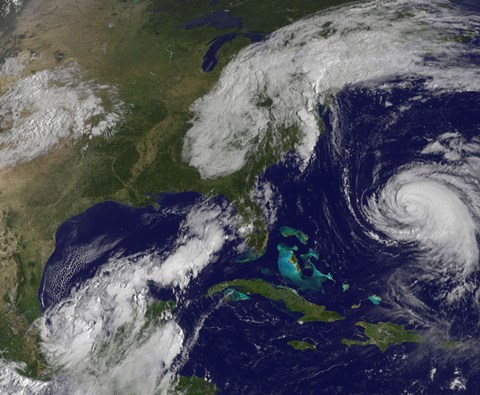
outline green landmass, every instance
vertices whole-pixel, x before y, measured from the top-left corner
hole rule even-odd
[[[259,295],[267,299],[274,301],[280,301],[284,303],[286,309],[292,312],[300,313],[301,317],[296,321],[300,322],[311,322],[315,321],[328,322],[332,322],[344,319],[339,313],[332,311],[326,310],[325,306],[314,304],[301,297],[297,292],[290,288],[286,287],[275,286],[261,279],[251,279],[249,280],[239,279],[234,280],[217,284],[209,288],[208,295],[212,296],[223,291],[228,288],[234,288],[244,293]]]
[[[248,248],[247,250],[242,257],[234,261],[237,263],[247,263],[255,261],[261,258],[265,254],[266,250],[265,248],[261,251],[254,250],[254,249],[250,247],[246,247]]]
[[[175,302],[171,300],[165,301],[160,300],[156,300],[149,305],[145,314],[146,317],[149,322],[157,320],[163,320],[167,317],[172,313],[176,306]]]
[[[461,342],[457,341],[453,341],[449,340],[450,341],[445,341],[441,343],[441,347],[445,349],[459,349],[464,347],[464,344]]]
[[[201,378],[193,376],[189,377],[185,376],[179,376],[175,381],[172,387],[168,392],[168,395],[215,395],[217,392],[216,386],[212,384]]]
[[[280,232],[283,237],[287,237],[294,236],[298,239],[298,241],[305,245],[307,242],[309,238],[309,236],[300,230],[286,226],[281,226],[280,228]]]
[[[300,351],[311,350],[316,350],[316,346],[308,342],[304,341],[296,340],[291,340],[293,341],[289,341],[287,344],[293,348]]]
[[[359,309],[361,306],[361,301],[360,303],[351,305],[351,308],[354,309]]]
[[[364,346],[375,345],[383,352],[391,345],[397,345],[408,342],[411,343],[420,343],[424,342],[424,338],[420,335],[414,333],[405,329],[403,326],[394,324],[389,322],[370,323],[366,322],[358,322],[354,325],[364,328],[365,335],[369,339],[364,341],[347,339],[342,339],[342,343],[349,347],[353,345]]]
[[[475,40],[478,35],[475,30],[471,29],[467,29],[462,32],[454,36],[453,37],[454,40],[460,43],[467,44]]]
[[[220,50],[218,67],[212,73],[202,73],[200,67],[207,45],[220,32],[209,26],[188,30],[178,29],[179,25],[207,13],[226,8],[227,2],[221,1],[212,9],[210,0],[196,0],[185,3],[174,0],[134,1],[110,0],[99,3],[91,0],[81,0],[73,4],[67,3],[39,16],[29,31],[17,31],[7,46],[10,51],[34,51],[45,59],[60,47],[65,54],[65,60],[74,59],[87,71],[89,77],[118,87],[120,98],[128,104],[129,111],[117,133],[109,138],[81,139],[75,143],[67,143],[59,150],[20,165],[4,176],[0,198],[0,209],[5,212],[5,221],[0,224],[0,231],[13,235],[14,251],[6,258],[0,257],[0,266],[4,275],[0,283],[0,345],[2,357],[27,363],[27,373],[36,376],[41,374],[44,364],[38,348],[37,333],[30,325],[41,313],[37,295],[44,265],[54,248],[54,235],[59,225],[97,202],[113,200],[139,206],[153,203],[150,196],[162,191],[194,190],[207,195],[222,194],[235,203],[245,222],[251,222],[255,229],[248,242],[258,255],[264,250],[268,235],[259,207],[249,196],[257,176],[265,167],[278,161],[284,152],[292,149],[298,138],[296,128],[287,128],[279,135],[267,134],[242,170],[228,177],[212,180],[202,180],[196,170],[183,163],[180,156],[183,138],[192,115],[189,109],[194,100],[208,92],[216,81],[222,69],[239,50],[250,43],[240,36]],[[228,4],[228,10],[243,20],[246,30],[270,32],[321,9],[348,2],[344,0],[279,0],[274,2],[265,0],[246,0]],[[269,97],[259,101],[260,106],[269,106]],[[77,24],[79,18],[89,20],[88,24]],[[106,20],[111,21],[113,26],[107,27]],[[88,150],[81,150],[88,142]]]

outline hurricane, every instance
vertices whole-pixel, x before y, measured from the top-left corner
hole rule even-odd
[[[383,234],[390,240],[397,243],[413,243],[419,248],[419,259],[425,262],[428,269],[441,273],[450,270],[460,278],[464,278],[472,272],[478,269],[478,249],[477,242],[478,204],[479,193],[474,176],[479,172],[476,166],[466,165],[462,166],[428,165],[419,163],[410,165],[391,177],[383,187],[369,198],[363,210],[365,216],[375,229]]]
[[[286,130],[297,133],[295,143],[277,162],[257,174],[254,188],[246,193],[269,231],[260,251],[250,252],[241,236],[259,236],[255,224],[242,222],[241,211],[223,197],[204,197],[192,192],[161,194],[150,207],[130,207],[111,202],[100,203],[66,222],[57,230],[56,247],[44,270],[39,295],[43,315],[34,323],[49,369],[45,382],[18,375],[19,366],[0,362],[0,388],[3,392],[97,394],[126,393],[152,394],[169,392],[179,375],[213,382],[223,393],[376,393],[388,383],[395,393],[435,393],[476,389],[480,372],[478,347],[480,336],[479,248],[480,210],[480,24],[477,13],[466,5],[443,1],[392,0],[357,3],[336,8],[301,19],[268,35],[265,40],[245,47],[225,66],[212,90],[192,103],[190,124],[180,143],[182,160],[199,172],[199,181],[233,175],[265,152],[282,151]],[[85,82],[84,92],[95,108],[95,89]],[[308,340],[311,347],[300,351],[286,342]],[[30,80],[19,80],[12,86],[21,94]],[[21,138],[31,144],[38,141],[18,133]],[[71,107],[84,103],[74,95]],[[152,313],[160,302],[163,313]],[[176,307],[165,309],[166,299]],[[21,127],[23,119],[12,118]]]
[[[318,167],[314,162],[325,161],[333,166],[321,171],[330,175],[327,183],[343,185],[336,201],[325,200],[319,203],[333,229],[325,228],[325,232],[345,234],[340,223],[351,221],[353,239],[350,245],[357,245],[376,261],[384,261],[385,270],[389,271],[389,302],[396,306],[395,314],[413,317],[421,327],[453,327],[466,305],[476,306],[474,315],[478,315],[478,304],[475,294],[479,261],[478,236],[479,213],[478,124],[474,109],[480,87],[478,18],[473,8],[453,6],[450,2],[414,2],[399,0],[379,3],[370,2],[337,8],[303,19],[273,33],[263,42],[252,45],[241,51],[224,69],[216,86],[192,105],[193,119],[184,141],[183,159],[198,169],[203,178],[214,178],[236,172],[243,167],[262,145],[257,144],[273,133],[273,150],[281,145],[283,131],[292,127],[298,130],[299,139],[293,151],[297,166],[304,171]],[[318,138],[326,133],[332,147],[326,152],[319,152]],[[347,249],[344,238],[330,243],[338,252]],[[344,202],[345,218],[334,212],[340,201]],[[267,186],[270,180],[266,176],[263,181]],[[222,107],[218,103],[231,103]]]
[[[480,186],[479,182],[480,148],[478,136],[479,120],[469,100],[478,101],[478,93],[451,93],[440,90],[425,89],[425,84],[418,80],[407,84],[389,83],[382,87],[352,87],[340,94],[328,117],[331,134],[329,155],[341,186],[340,190],[345,209],[355,231],[354,242],[385,265],[388,271],[389,302],[396,307],[389,313],[411,320],[424,328],[450,330],[460,321],[472,320],[471,334],[478,332],[478,315],[480,311],[477,299],[479,264],[478,238],[480,219]],[[358,113],[366,108],[370,111],[368,116]],[[467,305],[471,312],[465,314]],[[375,117],[382,110],[382,117]]]

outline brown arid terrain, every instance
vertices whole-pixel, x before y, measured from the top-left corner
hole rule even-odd
[[[33,323],[41,314],[37,294],[45,262],[53,251],[55,233],[59,225],[99,201],[112,200],[138,205],[150,203],[145,194],[166,191],[194,190],[208,194],[222,193],[237,204],[240,216],[256,225],[251,244],[258,252],[264,248],[268,236],[259,209],[249,196],[257,174],[291,148],[295,141],[288,139],[278,152],[269,148],[265,154],[254,157],[242,171],[229,177],[202,181],[197,171],[181,161],[181,144],[191,116],[189,109],[194,100],[208,92],[217,80],[223,66],[250,41],[242,36],[222,48],[217,69],[210,73],[203,73],[200,67],[206,46],[218,32],[209,25],[193,30],[178,29],[179,25],[211,10],[210,1],[196,1],[185,7],[172,0],[138,1],[109,0],[100,2],[91,0],[32,0],[25,5],[1,51],[5,59],[10,59],[17,72],[0,73],[0,96],[19,81],[37,76],[46,71],[54,75],[72,64],[78,68],[78,79],[66,84],[73,89],[82,82],[93,89],[106,111],[115,110],[115,100],[122,103],[122,110],[114,130],[99,137],[65,132],[49,150],[31,158],[0,166],[0,264],[2,268],[0,313],[4,318],[0,327],[0,348],[4,349],[3,358],[27,362],[26,374],[37,375],[42,372],[43,364]],[[286,7],[292,3],[284,0],[273,13],[269,2],[232,1],[231,8],[240,17],[252,22],[245,27],[253,31],[272,31],[320,8],[317,2],[309,0],[298,1],[298,7]],[[12,127],[14,114],[5,114],[0,121],[0,136]],[[20,120],[34,118],[35,110],[27,107],[16,115]],[[331,1],[321,4],[323,8],[340,2]],[[0,150],[13,143],[0,144]]]

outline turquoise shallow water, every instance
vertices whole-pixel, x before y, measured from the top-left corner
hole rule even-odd
[[[326,281],[335,281],[331,273],[325,274],[318,270],[312,260],[312,258],[318,260],[319,255],[313,250],[311,248],[301,256],[303,263],[300,263],[295,253],[299,250],[296,245],[292,247],[282,243],[279,243],[277,247],[278,253],[278,268],[281,275],[285,280],[296,288],[307,291],[316,291],[323,292],[322,284]],[[305,236],[302,236],[302,240],[304,240]]]
[[[272,227],[266,251],[259,259],[241,263],[234,247],[239,240],[232,240],[181,295],[174,313],[191,347],[180,374],[210,377],[222,393],[316,393],[343,394],[348,393],[373,394],[381,387],[384,394],[398,394],[398,391],[441,394],[460,373],[468,387],[480,380],[480,369],[474,347],[452,350],[439,348],[440,340],[434,344],[392,346],[383,353],[373,347],[344,347],[342,338],[363,339],[355,322],[392,321],[422,334],[431,316],[421,310],[415,311],[423,321],[411,321],[402,310],[414,292],[434,312],[432,325],[446,316],[451,324],[447,334],[450,339],[462,342],[480,338],[480,311],[473,309],[475,293],[466,294],[461,304],[446,307],[437,301],[438,283],[421,282],[421,292],[411,288],[409,293],[395,292],[398,285],[393,273],[416,273],[404,270],[417,251],[414,245],[382,245],[367,234],[368,223],[361,222],[362,197],[384,184],[402,164],[418,161],[420,153],[433,137],[452,128],[461,131],[467,140],[476,138],[480,125],[480,94],[471,93],[443,94],[424,92],[421,80],[408,86],[386,91],[360,87],[351,87],[340,93],[337,100],[342,123],[340,147],[332,132],[320,140],[316,148],[316,159],[301,173],[289,159],[266,170],[260,180],[270,183],[280,196],[277,221]],[[45,269],[40,296],[44,309],[62,301],[75,284],[95,275],[96,270],[119,250],[129,254],[155,250],[168,254],[176,240],[180,224],[195,203],[203,198],[197,193],[159,195],[158,207],[137,208],[108,203],[97,205],[59,227],[55,251]],[[345,316],[345,320],[332,323],[311,322],[298,325],[298,315],[285,309],[284,304],[233,290],[213,298],[206,297],[208,288],[220,282],[238,278],[260,278],[275,285],[292,287],[309,301],[320,304]],[[341,183],[345,164],[349,169],[353,187],[350,197],[355,206],[349,206]],[[425,102],[417,101],[392,125],[391,120],[396,108],[418,95],[425,96]],[[318,350],[301,353],[287,345],[289,340],[303,340],[315,345]],[[148,292],[156,298],[172,298],[171,290],[152,283]],[[443,162],[440,155],[421,156],[433,164]],[[112,248],[98,250],[98,240]],[[382,102],[387,99],[395,105],[386,109]],[[217,197],[219,204],[226,204],[224,199]],[[78,256],[70,252],[84,249]],[[330,127],[328,113],[324,121]]]
[[[477,139],[480,128],[480,93],[449,93],[424,90],[424,81],[411,81],[406,87],[404,83],[386,90],[360,86],[346,88],[336,98],[337,113],[342,127],[334,131],[328,111],[323,119],[330,132],[318,141],[314,160],[301,172],[290,157],[265,171],[259,182],[268,182],[279,197],[276,222],[272,225],[266,250],[258,259],[240,263],[243,257],[235,248],[240,241],[235,235],[179,297],[174,315],[185,335],[188,353],[177,357],[183,362],[180,374],[211,378],[222,393],[318,393],[341,394],[350,393],[367,394],[378,393],[378,387],[386,394],[410,393],[443,394],[455,378],[464,380],[466,388],[474,388],[480,377],[479,356],[474,346],[480,337],[480,310],[475,308],[477,288],[468,289],[459,303],[447,304],[440,297],[453,283],[419,279],[416,259],[420,249],[413,243],[383,243],[371,236],[372,225],[363,215],[365,205],[404,164],[427,163],[434,168],[446,166],[443,155],[422,153],[432,140],[453,128],[468,143]],[[97,270],[117,253],[128,255],[156,251],[159,256],[167,256],[176,244],[180,225],[195,204],[204,198],[194,193],[159,195],[157,207],[135,208],[108,202],[97,205],[62,225],[57,232],[56,249],[45,269],[39,296],[44,308],[60,303],[76,285],[96,275]],[[259,278],[278,286],[289,286],[310,301],[346,316],[344,320],[332,323],[316,322],[298,323],[299,315],[287,310],[284,304],[233,290],[215,297],[205,297],[212,285],[238,278]],[[361,340],[363,333],[355,322],[395,322],[425,336],[428,341],[421,345],[405,344],[390,347],[383,353],[373,346],[348,348],[341,342],[343,338]],[[151,283],[146,293],[159,299],[174,298],[173,290]],[[300,353],[286,344],[292,340],[303,340],[315,345],[317,350]],[[468,345],[456,350],[439,347],[446,339]],[[475,270],[469,279],[474,284],[480,283],[480,274]],[[227,211],[228,205],[224,198],[216,197],[217,203]],[[344,190],[345,173],[352,189]],[[469,150],[468,155],[480,158],[480,153]],[[429,336],[436,329],[442,337]],[[423,302],[412,306],[411,299]],[[384,107],[386,99],[393,105]]]
[[[332,324],[318,323],[297,324],[295,315],[285,310],[284,305],[257,297],[220,307],[207,319],[198,342],[185,368],[185,373],[208,372],[224,393],[238,393],[246,390],[257,393],[347,394],[376,394],[381,387],[383,393],[446,394],[457,393],[449,389],[454,383],[464,383],[467,393],[476,393],[476,383],[480,376],[479,358],[472,347],[453,350],[440,347],[441,337],[421,345],[407,344],[389,347],[384,353],[372,346],[347,348],[340,343],[342,338],[362,340],[362,331],[354,324],[359,321],[375,322],[384,321],[394,322],[427,337],[428,325],[440,328],[443,317],[450,323],[449,329],[443,335],[453,340],[469,342],[470,337],[480,339],[479,317],[480,311],[474,308],[475,291],[458,304],[442,305],[437,296],[443,291],[437,282],[420,282],[415,276],[415,266],[410,266],[418,251],[412,243],[384,245],[370,236],[371,225],[361,216],[366,197],[373,195],[403,164],[421,161],[434,165],[443,163],[443,156],[420,154],[433,138],[451,129],[459,130],[467,141],[477,138],[480,125],[480,114],[475,110],[480,104],[480,95],[475,93],[450,94],[424,91],[422,81],[413,81],[409,84],[386,90],[351,86],[338,95],[336,119],[343,127],[334,134],[328,114],[324,119],[331,131],[317,144],[314,161],[302,172],[295,169],[288,160],[267,170],[261,178],[279,192],[278,219],[271,231],[267,250],[261,258],[247,263],[228,263],[205,281],[205,285],[236,278],[261,278],[278,285],[289,285],[309,300],[323,305],[344,315],[346,320]],[[405,310],[414,295],[431,308],[427,314],[420,308],[413,312],[421,318],[415,322]],[[294,352],[285,344],[290,340],[304,340],[316,345],[318,351]],[[346,195],[342,185],[346,173],[353,188]],[[407,103],[411,106],[399,116],[397,110]],[[401,290],[402,281],[418,286]],[[384,101],[392,102],[392,107],[384,107]],[[410,101],[421,95],[424,101]]]
[[[184,332],[189,352],[178,359],[184,362],[180,374],[209,377],[221,393],[282,394],[378,394],[449,394],[458,392],[452,385],[463,385],[466,393],[476,394],[480,375],[478,344],[480,337],[480,312],[476,307],[478,286],[470,289],[458,303],[446,304],[439,298],[452,284],[418,279],[416,261],[419,251],[415,243],[383,243],[369,236],[373,228],[363,214],[368,197],[377,196],[388,181],[405,165],[428,164],[436,168],[446,165],[442,155],[421,153],[429,143],[443,133],[455,130],[468,143],[477,139],[480,128],[480,94],[467,92],[453,93],[425,90],[425,81],[413,78],[392,80],[385,86],[349,86],[335,97],[336,114],[320,108],[328,133],[317,143],[314,160],[300,172],[291,157],[260,175],[260,182],[269,182],[278,195],[277,219],[272,226],[266,252],[255,260],[236,254],[233,243],[226,246],[180,297],[174,314]],[[75,283],[84,281],[113,254],[114,249],[89,255],[82,262],[71,258],[69,252],[100,237],[107,241],[120,240],[115,248],[131,253],[154,249],[168,254],[177,233],[179,224],[199,196],[195,194],[169,194],[160,203],[160,209],[136,209],[107,204],[99,205],[62,227],[57,236],[57,248],[45,271],[40,295],[44,307],[60,302]],[[205,297],[208,288],[220,282],[237,278],[260,278],[275,285],[292,287],[305,298],[344,315],[346,320],[332,323],[313,322],[298,324],[298,315],[287,310],[283,304],[230,289],[214,298]],[[344,347],[341,338],[362,339],[362,331],[354,324],[359,321],[375,322],[389,321],[406,326],[417,333],[429,335],[432,328],[441,330],[443,338],[436,338],[421,345],[407,344],[390,347],[383,353],[374,347]],[[318,351],[298,352],[287,345],[289,340],[303,340],[315,345]],[[172,297],[170,291],[152,283],[149,293],[158,298]],[[438,345],[447,338],[468,345],[453,351]],[[479,273],[475,270],[468,279],[480,284]],[[429,308],[409,303],[413,298]],[[471,156],[480,157],[480,152],[469,152]]]

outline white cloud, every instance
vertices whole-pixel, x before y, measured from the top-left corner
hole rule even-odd
[[[228,237],[225,232],[225,223],[222,219],[224,214],[220,208],[213,210],[209,208],[204,208],[194,211],[189,214],[186,221],[185,228],[186,232],[181,243],[173,254],[169,256],[163,264],[154,270],[152,275],[152,279],[163,286],[177,286],[184,289],[189,283],[191,279],[197,277],[198,273],[207,265],[211,262],[212,258],[222,247],[225,241]]]
[[[441,134],[438,139],[433,141],[421,152],[425,155],[435,153],[444,155],[446,161],[442,163],[434,163],[414,162],[402,167],[377,191],[368,198],[368,202],[362,209],[366,219],[371,223],[378,233],[371,232],[370,236],[376,240],[388,243],[409,243],[418,247],[416,258],[420,264],[415,275],[417,279],[430,280],[440,284],[448,283],[450,287],[444,287],[449,291],[441,296],[450,302],[457,300],[477,287],[468,281],[467,276],[479,268],[479,250],[477,242],[479,231],[478,224],[480,220],[480,189],[477,180],[480,169],[480,161],[477,156],[480,146],[477,141],[467,142],[457,133]]]
[[[269,182],[257,180],[257,182],[254,189],[252,189],[250,196],[252,200],[256,201],[259,205],[262,211],[263,216],[265,221],[268,226],[273,226],[276,221],[277,217],[277,212],[282,203],[281,197],[276,187]]]
[[[449,389],[456,392],[464,391],[467,389],[466,380],[462,375],[462,371],[458,368],[456,368],[454,372],[454,377],[451,381],[449,385]]]
[[[21,395],[46,394],[48,389],[48,383],[28,378],[17,373],[17,369],[21,369],[25,367],[21,364],[18,364],[0,359],[0,393],[7,395]]]
[[[463,64],[460,60],[479,51],[456,41],[451,37],[466,27],[479,29],[477,19],[461,14],[447,2],[398,1],[376,1],[339,8],[304,19],[275,32],[264,42],[254,44],[244,49],[224,69],[218,82],[211,92],[196,101],[191,107],[194,117],[184,142],[183,159],[198,169],[203,178],[213,178],[234,173],[243,167],[250,153],[254,153],[259,140],[264,138],[269,128],[275,132],[284,127],[296,126],[300,129],[301,138],[296,150],[304,164],[309,160],[320,131],[318,125],[318,104],[324,102],[327,96],[350,84],[378,81],[401,75],[426,77],[430,88],[476,90],[480,88],[480,72],[478,68]],[[272,99],[273,103],[270,109],[256,105],[266,96]]]
[[[42,349],[50,366],[59,372],[48,385],[51,390],[57,393],[90,394],[106,394],[119,393],[144,394],[164,393],[176,372],[176,358],[185,352],[185,335],[173,316],[167,314],[163,324],[149,325],[145,314],[151,298],[147,284],[151,281],[165,287],[186,287],[206,265],[212,262],[228,237],[230,218],[228,209],[209,202],[203,202],[194,206],[182,226],[176,244],[168,256],[159,256],[153,251],[128,257],[115,257],[102,267],[98,274],[73,291],[70,297],[47,311],[38,323],[42,339]]]
[[[66,65],[28,75],[13,82],[9,88],[0,98],[0,170],[13,166],[19,162],[25,162],[44,154],[62,142],[75,140],[82,136],[105,136],[113,132],[123,112],[122,105],[118,100],[116,90],[112,87],[106,86],[87,80],[76,63],[72,62]],[[8,75],[21,71],[22,63],[8,58],[2,67],[1,74]],[[107,97],[110,102],[111,110],[107,110],[105,101],[102,97]]]
[[[4,0],[0,5],[0,17],[5,17],[12,13],[14,13],[18,12],[21,8],[23,4],[23,0]]]
[[[28,61],[28,58],[24,52],[20,55],[15,57],[7,57],[4,62],[0,67],[0,77],[10,76],[16,76],[20,74],[24,70],[26,62]]]

